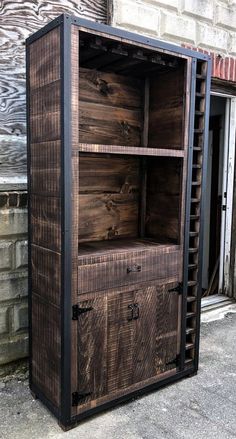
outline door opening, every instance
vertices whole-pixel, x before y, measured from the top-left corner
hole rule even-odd
[[[225,194],[223,188],[224,184],[224,157],[225,139],[226,105],[227,99],[223,97],[211,96],[209,134],[208,154],[207,161],[207,176],[205,197],[204,222],[204,232],[203,261],[202,279],[203,297],[219,293],[221,289],[220,278],[221,256],[222,258],[221,246],[223,241],[221,236],[222,232],[222,211],[224,204],[224,200]]]

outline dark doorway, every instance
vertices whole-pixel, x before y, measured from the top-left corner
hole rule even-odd
[[[203,276],[202,280],[203,290],[203,296],[207,296],[217,294],[219,289],[219,277],[220,255],[221,229],[222,201],[223,196],[222,191],[223,165],[224,135],[225,103],[225,99],[213,96],[211,99],[211,109],[210,114],[208,155],[207,172],[207,184],[205,196],[205,203],[204,220],[205,224],[204,237],[203,260]]]

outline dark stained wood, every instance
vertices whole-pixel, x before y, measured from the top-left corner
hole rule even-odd
[[[93,309],[81,315],[81,320],[78,325],[81,350],[78,360],[79,368],[81,372],[79,376],[80,390],[84,392],[92,391],[91,395],[82,400],[78,408],[79,413],[84,407],[95,406],[110,398],[112,394],[118,396],[123,389],[127,391],[136,384],[158,378],[158,374],[164,374],[167,370],[176,369],[175,364],[166,364],[176,359],[180,337],[180,332],[178,324],[178,306],[179,298],[178,294],[167,291],[177,284],[171,283],[164,286],[147,285],[143,288],[138,285],[104,292],[92,293],[79,303],[81,307],[92,307]],[[132,314],[132,305],[136,305],[136,312]]]
[[[138,233],[138,226],[137,222],[138,210],[138,194],[125,194],[92,194],[88,195],[82,194],[79,197],[80,206],[79,223],[79,242],[84,242],[94,240],[99,240],[113,239],[119,237],[136,237]]]
[[[32,361],[32,381],[59,410],[59,415],[64,415],[63,401],[74,392],[89,394],[81,399],[78,406],[69,407],[66,416],[72,420],[79,414],[177,373],[176,355],[186,350],[186,367],[191,367],[190,361],[195,358],[198,305],[196,299],[199,234],[199,228],[191,229],[189,258],[190,274],[188,283],[186,344],[181,318],[185,308],[181,295],[171,290],[183,281],[183,264],[184,216],[189,136],[190,88],[191,59],[165,54],[155,54],[155,50],[137,47],[120,38],[96,37],[96,32],[82,32],[73,24],[71,28],[71,87],[69,91],[72,116],[68,126],[61,126],[63,110],[68,111],[61,98],[60,28],[50,32],[30,45],[30,129],[31,239],[34,331]],[[199,221],[200,209],[202,163],[200,154],[194,162],[193,177],[195,183],[192,195],[191,221]],[[203,117],[204,83],[195,91],[201,94],[197,97],[199,122],[194,135],[199,149],[203,140],[204,121]],[[71,212],[64,212],[63,191],[63,148],[67,148],[70,187],[66,187],[65,197],[71,206]],[[62,372],[68,359],[60,357],[69,347],[70,363],[66,378]],[[72,318],[74,305],[88,309],[78,315],[78,319]],[[65,242],[70,261],[64,259],[64,233],[69,239]],[[71,138],[62,143],[61,134],[69,129]],[[72,221],[62,230],[67,213]],[[64,280],[68,281],[68,287],[64,292]],[[119,73],[122,67],[126,75]]]
[[[79,134],[81,142],[107,144],[121,144],[139,146],[141,141],[142,119],[142,111],[138,109],[136,110],[116,107],[94,103],[80,101],[79,110]]]
[[[31,200],[31,213],[32,235],[31,234],[32,243],[55,251],[60,253],[61,247],[61,203],[59,197],[49,197],[34,195],[32,195]]]
[[[32,296],[32,385],[36,386],[48,400],[60,410],[61,402],[61,364],[60,360],[61,352],[61,253],[61,194],[60,189],[61,173],[60,110],[59,101],[61,84],[60,79],[60,29],[56,28],[32,43],[29,48],[30,67],[28,72],[30,93],[30,129],[31,135],[30,154],[31,160],[30,181],[32,194],[29,201],[31,226],[30,234],[31,242],[32,286],[33,291]]]
[[[167,287],[168,286],[164,286],[158,290],[158,296],[157,300],[158,302],[156,320],[157,324],[156,341],[156,350],[157,354],[156,359],[156,371],[160,373],[170,368],[176,367],[175,360],[178,353],[179,355],[178,330],[179,308],[179,302],[180,298],[178,293],[172,292],[168,292]]]
[[[148,161],[147,182],[147,209],[146,230],[147,236],[162,240],[165,239],[170,240],[177,244],[180,240],[180,226],[181,222],[180,213],[181,192],[182,184],[181,178],[182,170],[182,163],[177,159],[170,160],[167,158],[162,158]]]
[[[183,148],[183,127],[184,105],[184,67],[182,63],[177,70],[166,72],[155,77],[150,80],[150,104],[149,119],[150,123],[149,128],[149,147]]]
[[[109,341],[107,338],[107,296],[101,296],[90,300],[79,302],[79,306],[82,308],[92,307],[92,310],[81,314],[78,323],[78,391],[82,393],[91,392],[91,395],[86,398],[82,402],[98,398],[107,393],[107,356]]]
[[[179,262],[180,254],[179,249],[174,246],[165,245],[161,246],[148,245],[138,248],[132,248],[132,241],[128,244],[124,244],[120,246],[113,244],[115,248],[115,253],[111,253],[109,259],[105,251],[103,251],[103,257],[98,254],[96,257],[96,252],[90,256],[85,254],[85,259],[81,255],[79,259],[78,276],[78,290],[79,294],[91,291],[104,290],[113,287],[133,284],[139,282],[145,282],[156,279],[159,283],[165,280],[171,282],[181,280],[181,275],[179,272]]]
[[[31,193],[38,194],[57,195],[60,193],[61,159],[61,141],[54,141],[50,142],[42,142],[39,144],[31,143]]]
[[[79,188],[80,194],[121,193],[125,194],[134,193],[138,193],[139,189],[139,163],[138,158],[134,157],[114,156],[110,156],[98,154],[94,155],[92,154],[84,155],[80,154],[79,169]]]
[[[71,261],[72,265],[71,282],[71,304],[77,303],[78,285],[77,267],[78,247],[79,203],[79,156],[77,150],[79,139],[78,114],[79,110],[78,105],[79,100],[78,96],[79,92],[78,71],[79,67],[79,35],[77,26],[71,26],[71,64],[72,62],[71,71],[71,113],[73,116],[71,122],[71,147],[72,151],[71,155],[72,179],[72,192],[71,196],[73,209],[71,213],[72,218],[71,243]],[[78,355],[77,324],[72,321],[71,330],[71,392],[77,391],[78,383],[78,363],[77,359]],[[71,408],[71,415],[76,415],[76,407]]]
[[[32,288],[34,292],[48,302],[59,306],[61,303],[61,257],[60,253],[55,252],[36,245],[32,245],[31,248],[32,277]]]
[[[107,73],[92,69],[86,69],[81,67],[79,71],[80,94],[79,99],[83,102],[95,103],[107,106],[123,108],[133,108],[140,109],[142,104],[142,80],[127,76],[124,76],[112,73]]]
[[[112,294],[108,295],[108,358],[107,367],[108,371],[107,376],[107,385],[108,393],[112,393],[120,389],[129,387],[132,383],[133,369],[134,364],[133,361],[133,321],[129,321],[131,312],[128,306],[134,304],[134,294],[132,290],[121,294]]]
[[[32,344],[33,348],[32,363],[32,370],[33,382],[43,393],[56,407],[60,407],[60,354],[61,350],[60,343],[61,338],[60,325],[60,309],[47,301],[45,301],[33,292],[32,295]]]

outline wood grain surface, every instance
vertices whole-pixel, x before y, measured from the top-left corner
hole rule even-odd
[[[178,352],[178,343],[180,335],[178,324],[178,306],[179,298],[178,294],[167,291],[175,285],[171,283],[159,286],[145,284],[145,288],[138,284],[128,288],[122,288],[101,293],[91,293],[85,300],[78,302],[81,308],[92,307],[91,311],[82,314],[79,319],[78,330],[79,343],[78,347],[79,357],[78,355],[79,373],[78,380],[79,392],[92,392],[88,396],[82,399],[78,408],[78,413],[90,407],[94,407],[107,399],[118,396],[122,390],[128,392],[131,387],[137,384],[158,378],[158,375],[170,370],[176,370],[174,361]],[[135,304],[135,313],[131,310]]]
[[[61,349],[61,245],[61,201],[60,196],[61,162],[59,153],[61,144],[60,133],[60,110],[58,102],[61,87],[60,74],[60,28],[55,28],[34,42],[28,47],[30,63],[28,76],[31,99],[30,106],[30,118],[29,122],[32,142],[29,146],[30,154],[30,181],[32,192],[29,200],[30,214],[30,233],[32,280],[32,289],[31,293],[32,303],[32,367],[31,372],[32,384],[39,388],[49,401],[60,409],[61,400],[60,389],[61,367],[60,363]],[[53,116],[57,113],[57,119]]]
[[[46,1],[42,0],[37,1],[31,0],[26,2],[13,0],[2,0],[0,3],[0,45],[1,52],[0,69],[0,183],[7,182],[13,182],[26,183],[26,107],[25,84],[25,39],[31,34],[41,28],[51,20],[63,13],[68,13],[88,19],[102,22],[106,22],[107,18],[107,4],[106,0],[80,0],[76,1],[70,0],[50,0]]]

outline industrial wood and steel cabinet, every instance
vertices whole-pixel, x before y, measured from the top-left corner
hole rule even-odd
[[[155,388],[196,372],[198,366],[201,262],[201,216],[204,179],[204,146],[207,140],[210,75],[210,59],[207,55],[82,19],[63,15],[27,39],[28,168],[29,190],[29,279],[30,301],[30,385],[32,392],[50,408],[64,428],[68,428],[84,417],[151,388]]]

